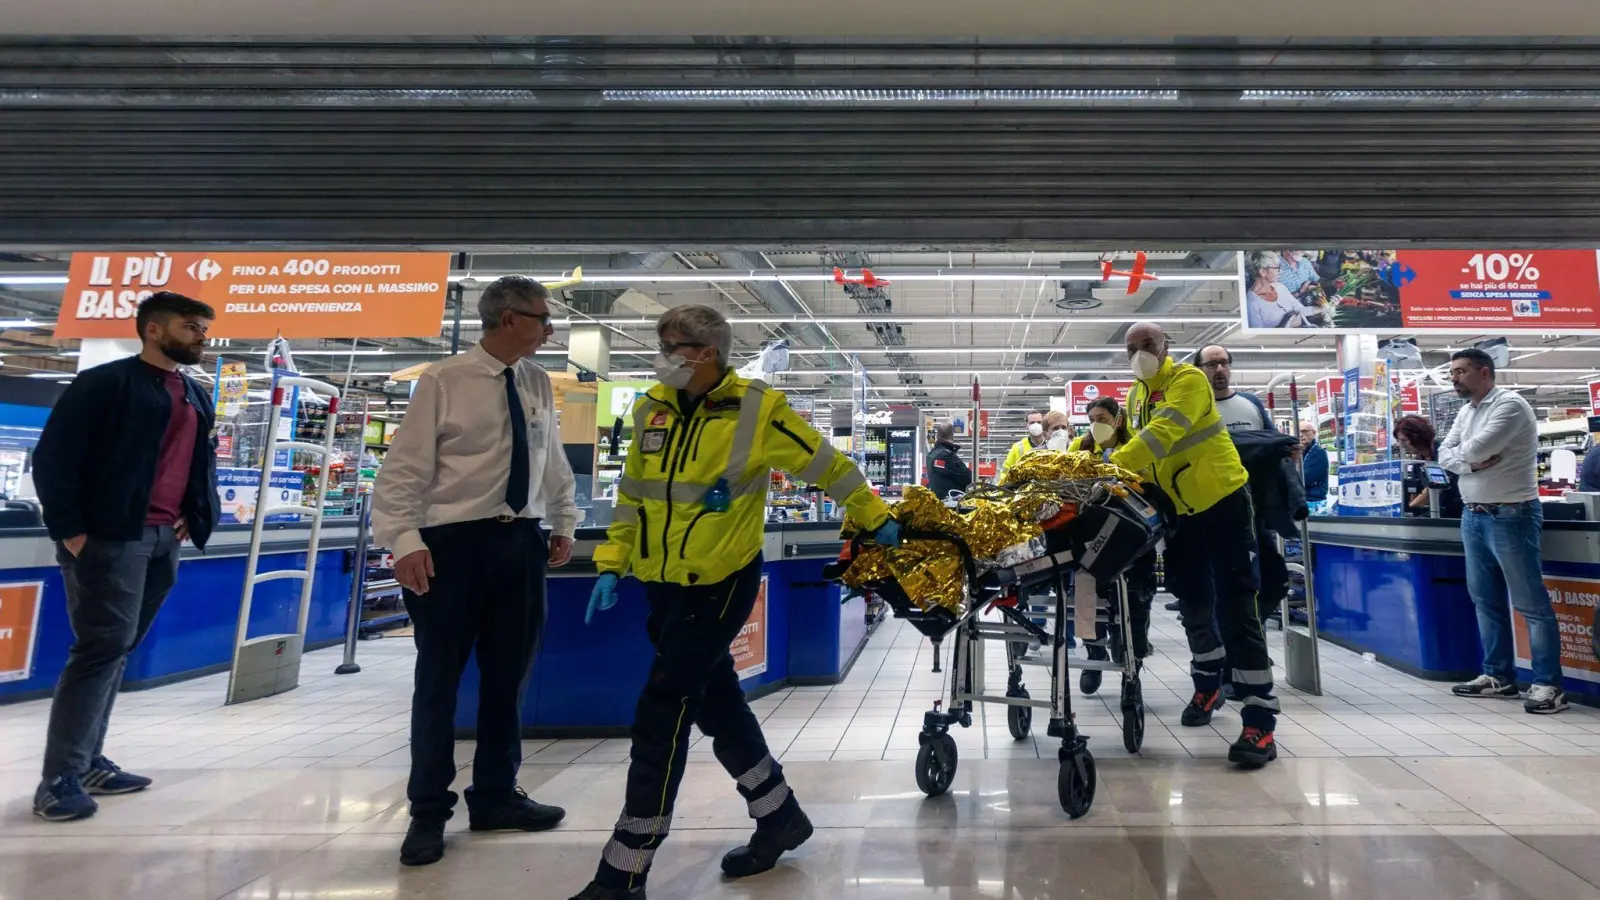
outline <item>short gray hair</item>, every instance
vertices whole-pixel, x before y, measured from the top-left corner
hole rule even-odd
[[[938,442],[947,442],[954,443],[955,431],[953,424],[947,422],[943,422],[936,425],[935,430],[935,440]]]
[[[658,338],[670,331],[676,332],[689,341],[699,342],[715,348],[719,352],[721,364],[730,365],[733,338],[731,326],[723,315],[714,308],[698,305],[685,305],[671,308],[659,318],[655,328]]]
[[[1258,278],[1263,269],[1281,266],[1281,256],[1277,251],[1269,250],[1257,250],[1249,253],[1246,258],[1246,276],[1251,280]]]
[[[529,305],[536,300],[549,301],[550,292],[543,284],[529,277],[520,275],[507,275],[496,280],[486,287],[478,300],[478,312],[484,328],[488,330],[498,328],[505,313],[519,306]]]

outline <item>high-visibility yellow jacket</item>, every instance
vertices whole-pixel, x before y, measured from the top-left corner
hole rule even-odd
[[[731,370],[687,418],[681,412],[677,392],[658,383],[634,403],[633,435],[618,488],[615,518],[594,558],[599,571],[633,575],[642,580],[686,585],[719,583],[749,563],[762,549],[770,472],[774,467],[821,488],[844,505],[853,519],[877,528],[888,516],[888,506],[873,491],[857,467],[793,411],[783,394],[756,380],[744,379]],[[730,499],[726,512],[707,509],[704,495],[720,480],[725,480]]]
[[[1000,473],[1002,474],[1013,466],[1027,453],[1045,446],[1043,443],[1035,445],[1030,437],[1024,436],[1021,440],[1012,446],[1005,457]]]
[[[1135,432],[1129,443],[1113,452],[1110,462],[1125,469],[1152,477],[1170,497],[1180,515],[1201,513],[1247,483],[1247,473],[1217,409],[1210,380],[1199,368],[1188,364],[1178,364],[1168,356],[1154,379],[1136,382],[1126,402],[1130,427]]]

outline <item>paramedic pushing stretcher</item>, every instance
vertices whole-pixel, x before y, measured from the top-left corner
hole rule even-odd
[[[1167,580],[1180,605],[1191,651],[1195,695],[1181,717],[1185,726],[1205,726],[1221,703],[1221,671],[1225,661],[1233,665],[1232,679],[1242,708],[1243,732],[1228,753],[1232,762],[1257,768],[1277,758],[1274,734],[1278,704],[1273,694],[1271,665],[1255,601],[1259,583],[1255,530],[1246,472],[1218,411],[1210,381],[1199,368],[1174,361],[1168,353],[1169,341],[1159,325],[1139,322],[1127,331],[1127,351],[1137,381],[1126,402],[1135,432],[1132,440],[1112,453],[1111,463],[1153,478],[1176,506],[1178,522],[1166,539]]]
[[[575,900],[641,899],[653,856],[668,834],[676,795],[683,775],[692,724],[712,739],[715,756],[735,781],[756,823],[755,837],[723,858],[722,868],[731,878],[761,874],[810,837],[813,830],[771,754],[741,689],[728,647],[749,618],[760,586],[766,497],[772,467],[827,490],[860,523],[873,523],[877,543],[897,545],[900,530],[858,469],[789,407],[784,396],[761,382],[740,377],[728,367],[733,331],[720,313],[704,306],[684,306],[671,309],[658,322],[657,384],[633,406],[633,438],[619,485],[615,520],[594,559],[601,574],[591,597],[589,615],[615,604],[618,579],[629,571],[644,584],[650,611],[647,628],[657,653],[637,707],[624,810],[604,851],[595,880]]]

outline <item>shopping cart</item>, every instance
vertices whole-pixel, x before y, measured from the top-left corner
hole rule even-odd
[[[1061,805],[1072,819],[1085,815],[1093,804],[1097,782],[1095,760],[1075,722],[1071,706],[1071,649],[1067,625],[1074,617],[1071,577],[1078,569],[1116,584],[1116,611],[1096,615],[1120,628],[1123,647],[1134,647],[1125,570],[1158,543],[1164,533],[1162,516],[1146,498],[1124,486],[1099,485],[1074,519],[1044,533],[1044,554],[1015,564],[982,570],[964,541],[952,534],[904,529],[902,539],[944,541],[955,546],[961,557],[961,612],[941,606],[921,607],[892,579],[866,585],[882,597],[897,617],[908,621],[934,643],[935,671],[939,671],[946,638],[951,638],[948,700],[939,700],[924,716],[914,774],[919,788],[931,798],[948,792],[958,765],[957,745],[950,733],[951,726],[971,727],[975,703],[1006,705],[1009,730],[1018,741],[1031,735],[1033,709],[1049,710],[1047,736],[1060,738],[1058,792]],[[1123,652],[1120,661],[1077,661],[1079,667],[1122,673],[1123,742],[1128,752],[1137,752],[1143,741],[1145,716],[1139,663],[1134,652]],[[1050,697],[1033,700],[1022,681],[1022,666],[1029,664],[1015,649],[1032,641],[1050,649],[1047,658],[1036,663],[1050,671]],[[985,645],[999,642],[1006,653],[1007,684],[1003,695],[989,694],[985,679]],[[1054,588],[1054,609],[1041,626],[1023,598],[1047,586]],[[842,578],[861,545],[854,542],[826,572],[829,578]],[[990,612],[999,614],[999,621],[984,618]]]

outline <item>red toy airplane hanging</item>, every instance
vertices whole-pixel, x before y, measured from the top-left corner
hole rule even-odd
[[[1102,280],[1108,282],[1114,275],[1129,278],[1126,293],[1130,295],[1138,293],[1141,281],[1152,281],[1159,280],[1157,276],[1145,273],[1147,258],[1143,251],[1138,251],[1135,255],[1133,267],[1127,271],[1115,270],[1110,260],[1101,260],[1101,266],[1103,275]]]
[[[842,268],[833,268],[833,279],[836,284],[843,285],[858,285],[869,289],[892,285],[891,280],[878,278],[870,269],[862,268],[860,277],[854,278],[847,276]]]

